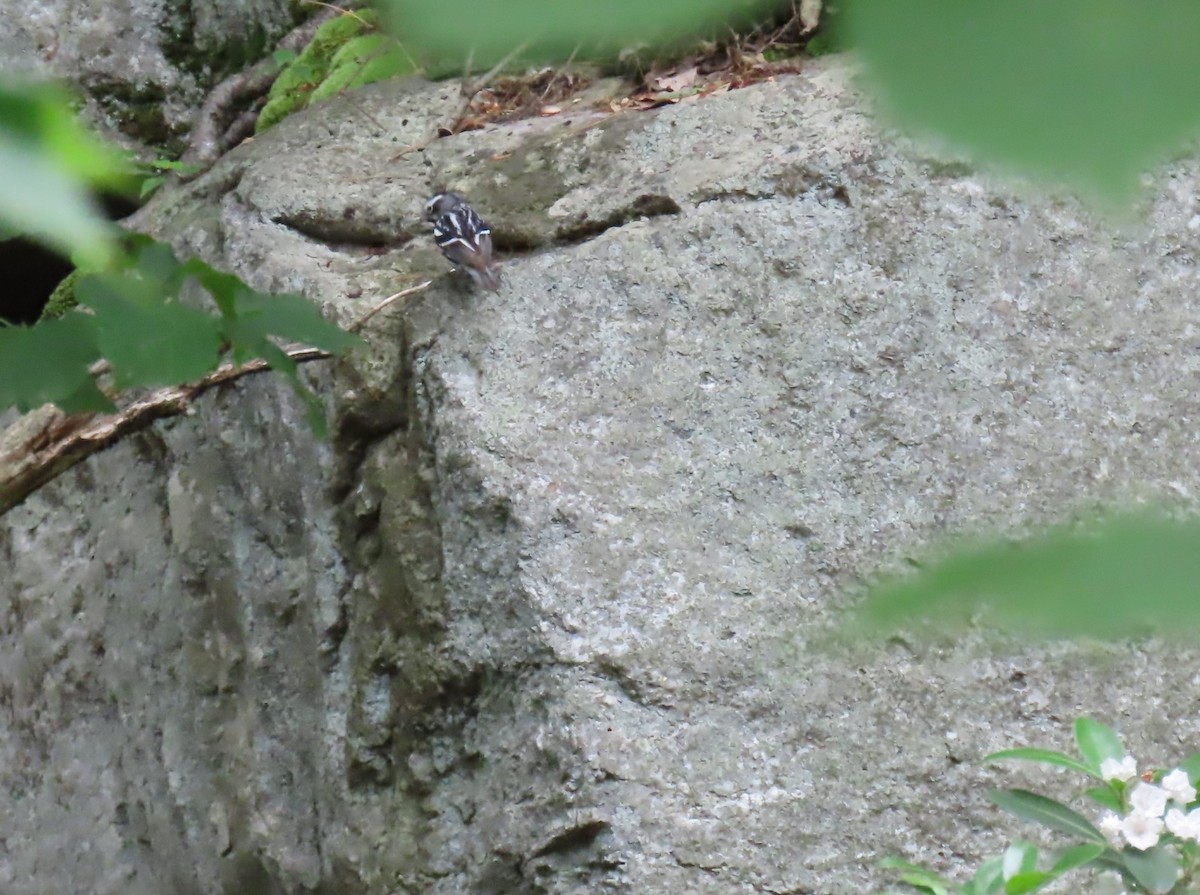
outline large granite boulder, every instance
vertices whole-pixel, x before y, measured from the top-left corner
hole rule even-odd
[[[87,101],[88,115],[110,135],[123,134],[136,145],[164,146],[185,136],[209,89],[224,77],[265,56],[310,8],[289,0],[45,0],[7,4],[0,21],[0,73],[61,78],[78,87]]]
[[[198,401],[193,412],[99,454],[0,519],[0,887],[4,892],[189,893],[777,893],[870,891],[878,858],[893,853],[959,870],[999,847],[1012,830],[983,798],[984,785],[1020,778],[973,763],[989,750],[1016,744],[1066,745],[1072,716],[1088,713],[1119,725],[1146,760],[1166,760],[1197,734],[1192,655],[1165,658],[1154,646],[1026,646],[979,633],[958,640],[843,642],[830,631],[865,583],[952,531],[1010,531],[1133,499],[1190,503],[1199,486],[1196,162],[1184,160],[1155,178],[1137,223],[1101,222],[1073,200],[1014,190],[877,129],[843,59],[827,59],[792,77],[658,111],[605,118],[590,110],[471,132],[412,151],[459,103],[455,84],[381,83],[297,115],[144,211],[139,225],[267,289],[304,291],[344,322],[425,275],[435,286],[371,319],[361,351],[307,374],[326,398],[336,436],[315,442],[284,383],[262,376]],[[448,270],[417,223],[424,196],[443,184],[463,190],[491,220],[506,261],[499,293],[475,293]]]

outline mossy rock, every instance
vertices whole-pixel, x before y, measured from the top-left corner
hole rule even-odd
[[[77,268],[62,279],[51,294],[45,306],[39,319],[44,320],[56,319],[77,306],[76,286],[82,274]]]
[[[302,52],[284,67],[274,84],[256,125],[256,133],[262,133],[296,111],[344,90],[392,77],[415,72],[417,67],[395,38],[378,30],[378,17],[372,10],[364,10],[354,15],[341,15],[322,25]]]
[[[392,77],[414,73],[415,67],[411,58],[401,45],[391,36],[379,33],[371,33],[358,36],[343,46],[331,60],[330,69],[324,81],[313,90],[309,102],[314,103],[346,90]]]

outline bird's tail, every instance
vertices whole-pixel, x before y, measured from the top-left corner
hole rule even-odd
[[[501,279],[499,265],[489,259],[489,263],[477,267],[473,265],[467,265],[467,269],[472,278],[481,288],[492,291],[499,290]]]

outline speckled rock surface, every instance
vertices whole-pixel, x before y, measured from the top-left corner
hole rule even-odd
[[[1097,507],[1155,498],[1186,505],[1199,488],[1196,162],[1157,174],[1137,223],[1105,224],[1075,203],[1010,189],[876,131],[844,60],[825,59],[802,74],[706,100],[602,121],[588,110],[466,134],[405,153],[458,103],[454,85],[380,84],[296,116],[141,214],[141,225],[267,288],[303,290],[347,321],[402,286],[432,274],[434,287],[372,320],[363,350],[310,375],[327,398],[337,435],[314,444],[285,386],[263,377],[197,403],[195,413],[97,456],[0,521],[0,887],[6,892],[198,893],[315,891],[333,893],[845,893],[870,891],[887,853],[965,870],[1013,831],[983,797],[985,786],[1034,778],[973,763],[986,752],[1013,744],[1066,745],[1071,718],[1087,712],[1119,726],[1146,762],[1196,750],[1195,654],[1163,658],[1153,645],[1020,647],[994,638],[839,645],[826,634],[865,582],[949,532],[1013,530]],[[507,259],[500,293],[474,294],[447,270],[416,223],[425,194],[443,184],[466,191],[490,220]]]
[[[139,142],[161,145],[187,131],[209,88],[226,76],[261,58],[298,20],[303,11],[291,0],[41,0],[33,3],[8,3],[0,20],[0,72],[64,79],[78,87],[88,100],[88,113],[112,135],[122,133]]]

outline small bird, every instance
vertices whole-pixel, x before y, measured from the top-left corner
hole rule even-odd
[[[445,257],[457,266],[464,268],[476,283],[484,289],[497,290],[500,284],[499,266],[494,258],[490,226],[470,207],[462,196],[452,191],[435,194],[425,205],[427,220],[433,222],[435,241]]]

